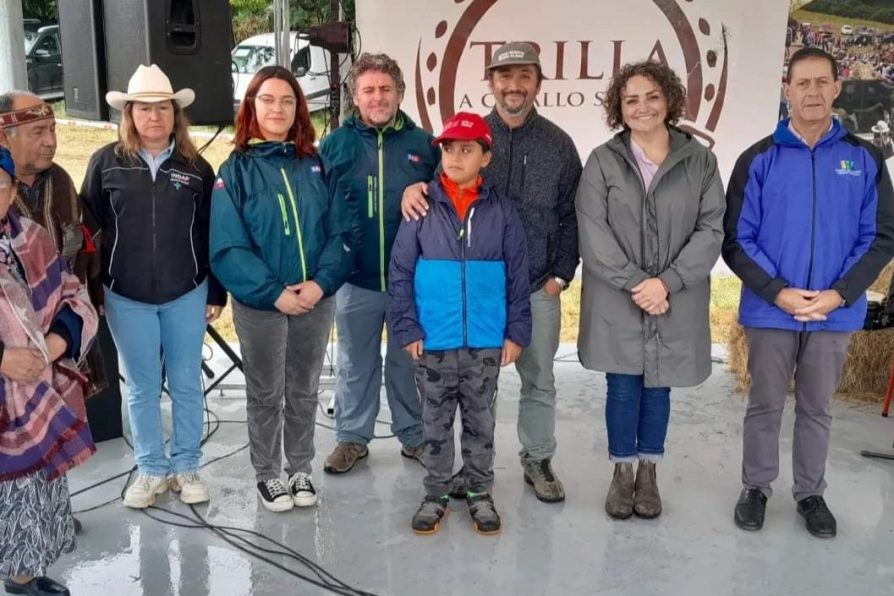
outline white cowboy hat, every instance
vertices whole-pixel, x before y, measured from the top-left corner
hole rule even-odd
[[[157,65],[146,66],[141,64],[129,80],[127,92],[111,91],[106,94],[106,101],[113,109],[122,110],[127,102],[135,101],[149,103],[155,103],[168,100],[174,101],[183,109],[195,101],[195,92],[189,88],[185,88],[174,93],[169,79]]]
[[[889,133],[890,129],[885,121],[879,120],[877,124],[871,127],[871,132],[876,133]]]

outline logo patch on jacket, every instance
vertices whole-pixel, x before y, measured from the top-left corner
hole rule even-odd
[[[841,160],[839,163],[839,169],[836,169],[836,173],[839,175],[845,175],[858,176],[862,175],[862,171],[855,169],[855,162],[852,160]]]
[[[215,182],[213,188],[216,189],[224,189],[225,186],[223,181],[222,178],[218,177]]]
[[[421,159],[419,155],[418,154],[410,153],[408,151],[407,157],[409,162],[416,164],[420,163]]]
[[[312,165],[310,169],[311,169],[311,172],[319,174],[322,170],[320,165]]]
[[[186,174],[179,172],[175,170],[170,170],[170,179],[172,183],[176,190],[180,190],[184,186],[189,186],[190,180],[190,176]]]

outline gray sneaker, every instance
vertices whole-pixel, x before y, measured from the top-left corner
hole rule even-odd
[[[419,508],[412,518],[411,527],[416,534],[427,535],[436,533],[440,528],[442,519],[446,517],[449,513],[449,499],[446,495],[442,496],[437,496],[427,495],[422,502]]]
[[[369,452],[367,446],[362,444],[356,443],[340,442],[326,459],[324,466],[324,472],[331,474],[343,474],[349,472],[355,465],[358,461],[367,457]]]
[[[564,488],[561,482],[555,475],[550,464],[550,460],[546,459],[527,463],[524,467],[524,476],[525,482],[533,487],[536,496],[539,501],[550,503],[565,501],[565,495]]]
[[[466,500],[470,515],[472,517],[474,529],[480,534],[489,535],[499,533],[501,529],[501,519],[499,515],[496,511],[492,497],[487,493],[470,493],[466,495]]]

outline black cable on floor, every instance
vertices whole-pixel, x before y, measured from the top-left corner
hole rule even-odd
[[[209,522],[191,504],[190,508],[193,518],[171,510],[152,505],[149,509],[159,511],[184,520],[189,523],[172,521],[153,515],[147,509],[141,510],[146,516],[162,524],[188,529],[204,529],[209,530],[237,550],[264,562],[292,576],[334,593],[349,596],[376,596],[372,593],[354,588],[336,577],[321,566],[302,555],[297,551],[258,532],[243,528],[216,525]],[[317,578],[303,574],[280,563],[258,553],[277,555],[295,560],[309,569]],[[237,534],[242,533],[265,541],[277,547],[277,549],[266,548]]]

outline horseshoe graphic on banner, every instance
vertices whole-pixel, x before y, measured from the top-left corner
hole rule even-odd
[[[683,56],[684,64],[672,65],[681,75],[687,90],[686,113],[679,127],[704,140],[710,146],[714,145],[714,133],[721,117],[728,87],[729,62],[728,31],[722,23],[712,25],[706,18],[695,15],[696,3],[691,0],[649,0],[656,10],[656,16],[667,20],[674,32],[674,39],[661,39],[661,43],[678,45]],[[421,36],[417,48],[414,73],[416,104],[422,127],[432,132],[436,118],[445,121],[456,113],[457,85],[460,62],[478,25],[492,8],[500,2],[507,3],[513,0],[454,0],[455,4],[466,4],[453,25],[446,20],[441,20],[435,24],[432,37]],[[424,40],[443,48],[440,52],[430,50],[424,47]]]

